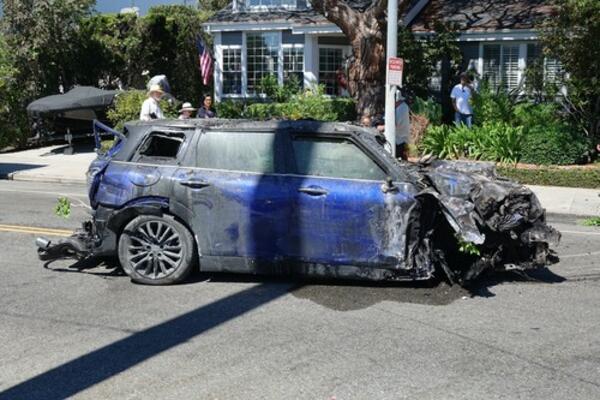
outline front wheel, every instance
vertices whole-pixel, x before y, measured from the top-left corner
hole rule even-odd
[[[119,260],[125,272],[136,282],[153,285],[162,285],[178,283],[184,280],[193,269],[194,259],[194,244],[192,236],[188,229],[169,215],[160,216],[148,215],[143,215],[135,218],[127,224],[120,237],[118,245]]]

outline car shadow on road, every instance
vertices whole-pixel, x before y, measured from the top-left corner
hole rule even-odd
[[[426,281],[380,282],[319,278],[296,275],[260,275],[225,273],[195,273],[181,285],[193,285],[200,282],[209,283],[250,283],[266,285],[278,284],[293,285],[295,289],[290,293],[297,298],[307,300],[333,310],[342,311],[349,311],[367,308],[383,301],[439,306],[448,305],[460,299],[481,297],[486,298],[496,297],[491,288],[506,284],[556,284],[566,281],[566,278],[556,274],[546,267],[526,272],[511,271],[490,273],[465,286],[448,284],[445,280],[434,278]],[[115,258],[88,258],[64,267],[52,267],[47,263],[46,268],[59,272],[78,272],[103,277],[125,277],[126,275]]]

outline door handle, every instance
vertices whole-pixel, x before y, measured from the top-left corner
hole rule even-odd
[[[318,196],[327,195],[328,191],[325,189],[317,187],[303,187],[298,189],[298,192],[304,193],[313,196]]]
[[[211,185],[210,184],[209,182],[204,180],[185,180],[183,181],[178,181],[181,185],[189,187],[193,189],[200,189]]]

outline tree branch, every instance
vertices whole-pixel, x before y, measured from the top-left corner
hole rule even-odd
[[[355,34],[351,28],[349,27],[356,26],[357,11],[351,7],[343,0],[309,0],[314,9],[324,15],[327,19],[335,24],[342,29],[342,30],[351,41]]]
[[[368,7],[367,11],[370,15],[371,16],[376,18],[383,14],[387,9],[388,1],[389,0],[374,0],[370,6]]]

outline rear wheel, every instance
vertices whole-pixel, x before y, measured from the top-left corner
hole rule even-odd
[[[120,237],[118,246],[119,260],[125,272],[130,276],[132,280],[141,283],[155,285],[163,285],[177,283],[183,281],[193,269],[194,259],[194,248],[192,236],[188,229],[169,215],[158,216],[150,215],[143,215],[135,218],[127,224]]]

